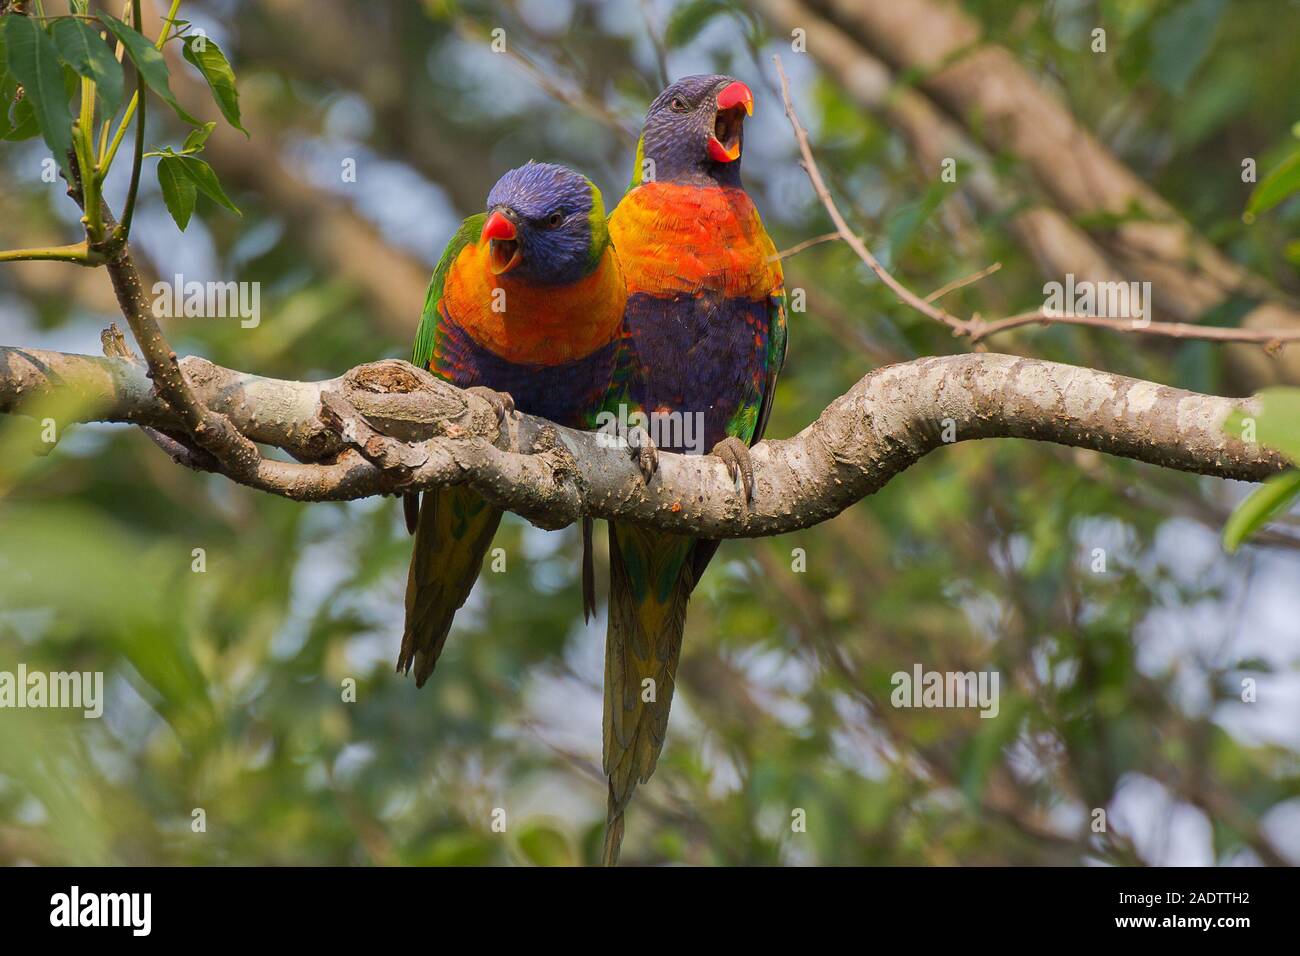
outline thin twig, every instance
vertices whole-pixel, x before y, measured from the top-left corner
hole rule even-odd
[[[777,261],[787,259],[813,246],[842,238],[838,232],[829,232],[802,241],[769,257],[767,261]]]
[[[971,342],[976,343],[990,336],[1030,324],[1064,324],[1099,328],[1122,333],[1139,333],[1171,338],[1228,343],[1259,344],[1269,348],[1280,347],[1290,341],[1300,341],[1300,330],[1265,329],[1261,330],[1208,326],[1186,323],[1152,321],[1146,324],[1137,324],[1132,318],[1115,318],[1047,313],[1040,309],[998,320],[973,323],[973,328],[968,334]]]
[[[635,142],[639,135],[631,129],[603,103],[578,90],[570,89],[558,83],[543,69],[533,62],[530,58],[507,43],[503,48],[503,52],[537,83],[539,87],[552,96],[620,134],[630,142]],[[469,17],[461,17],[456,20],[456,27],[464,38],[477,42],[489,42],[481,25]]]
[[[1031,324],[1071,324],[1128,333],[1139,333],[1179,339],[1264,345],[1269,351],[1281,348],[1286,343],[1300,340],[1300,330],[1223,328],[1181,323],[1150,321],[1139,323],[1133,319],[1066,315],[1039,309],[991,322],[976,318],[962,320],[932,303],[950,289],[946,286],[925,299],[918,296],[889,273],[848,225],[839,210],[813,157],[807,133],[797,116],[790,93],[788,79],[779,56],[774,56],[787,116],[792,126],[802,158],[802,163],[815,191],[835,226],[837,233],[903,304],[950,328],[954,336],[968,338],[972,343],[1014,328]],[[977,274],[968,281],[983,277]]]
[[[991,265],[973,274],[953,280],[937,289],[925,297],[925,301],[933,303],[951,292],[981,280],[1003,268],[1001,262],[996,262]]]
[[[788,79],[779,56],[773,57],[779,75],[786,114],[792,126],[803,160],[803,165],[817,194],[827,211],[839,235],[859,257],[895,295],[899,300],[925,315],[951,328],[957,336],[966,333],[969,325],[942,309],[927,302],[908,289],[888,272],[847,224],[832,197],[812,154],[808,136],[797,115],[790,95]]]
[[[653,48],[661,87],[667,87],[670,82],[667,61],[667,51],[663,37],[660,33],[654,21],[648,0],[640,0],[639,4],[641,16]]]
[[[133,160],[128,190],[124,205],[122,218],[113,236],[115,242],[125,242],[128,237],[135,209],[142,165],[145,130],[146,107],[145,83],[142,71],[136,69],[138,102]],[[133,0],[132,9],[134,25],[137,30],[142,29],[140,0]],[[96,175],[102,175],[107,170],[97,170]]]

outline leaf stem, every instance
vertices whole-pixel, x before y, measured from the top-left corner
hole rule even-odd
[[[171,6],[163,27],[155,44],[156,48],[161,51],[169,35],[172,28],[178,12],[181,0],[172,0]]]
[[[102,264],[104,260],[102,255],[90,249],[87,241],[68,245],[8,250],[0,250],[0,262],[29,261],[56,261],[69,262],[87,266],[96,266]]]
[[[76,149],[79,167],[84,170],[94,170],[94,116],[95,82],[83,77],[81,81],[81,96],[80,113],[76,133]],[[98,177],[93,175],[83,176],[86,204],[86,229],[90,241],[97,242],[102,238],[102,223],[101,206],[99,201],[100,183]]]
[[[143,85],[141,85],[130,101],[109,146],[107,154],[102,158],[96,174],[102,178],[110,167],[122,139],[135,113],[143,95]],[[173,0],[170,9],[158,38],[155,43],[155,48],[161,50],[171,30],[178,12],[181,0]],[[133,25],[139,30],[139,22]]]
[[[99,175],[101,171],[107,171],[105,160],[113,117],[105,116],[101,128],[97,158],[96,174]],[[123,62],[125,51],[124,44],[119,38],[115,44],[114,57],[119,64]],[[101,36],[107,36],[107,31],[101,31]]]
[[[65,19],[72,19],[85,20],[93,22],[97,22],[97,18],[88,14],[78,13],[71,13],[67,14],[58,14],[46,16],[35,14],[26,14],[31,19],[41,21],[47,23]]]
[[[133,161],[130,181],[121,219],[113,234],[114,241],[125,242],[128,237],[135,207],[142,165],[146,115],[145,84],[143,74],[137,70],[137,86],[138,108]],[[133,0],[133,18],[138,25],[141,19],[141,7],[140,0]],[[179,4],[179,0],[175,0],[172,10],[173,17]],[[168,27],[164,26],[164,36]]]

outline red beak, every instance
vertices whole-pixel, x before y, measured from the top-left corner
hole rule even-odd
[[[739,111],[743,108],[746,115],[753,115],[753,96],[751,90],[741,81],[733,81],[718,93],[716,101],[717,109],[713,134],[707,141],[706,146],[710,159],[719,163],[731,163],[739,159],[741,154],[741,130],[744,118]]]
[[[743,106],[747,115],[753,116],[754,99],[751,91],[743,82],[735,81],[726,87],[717,95],[717,110],[726,110],[738,106]]]
[[[707,148],[710,158],[716,162],[723,163],[727,163],[732,162],[739,158],[740,153],[738,145],[730,148],[723,146],[721,142],[715,137],[710,137],[707,143]]]
[[[480,242],[488,242],[488,266],[493,275],[503,275],[520,264],[522,255],[515,225],[501,210],[494,210],[484,225]]]
[[[480,241],[493,240],[507,240],[512,241],[517,238],[517,233],[514,225],[500,210],[496,210],[490,215],[485,224],[482,232]]]

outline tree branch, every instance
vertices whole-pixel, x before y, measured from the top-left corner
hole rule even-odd
[[[954,336],[966,337],[973,343],[1008,330],[1032,324],[1064,323],[1132,334],[1147,334],[1173,338],[1260,345],[1279,351],[1286,343],[1300,340],[1300,328],[1282,329],[1239,329],[1155,321],[1135,322],[1133,318],[1123,318],[1058,314],[1042,308],[993,321],[976,318],[962,320],[933,303],[955,285],[944,286],[937,294],[922,298],[894,277],[874,256],[860,237],[850,229],[833,199],[812,153],[808,135],[797,115],[790,93],[788,79],[779,56],[774,56],[786,113],[793,129],[804,166],[815,192],[836,227],[836,233],[892,292],[899,301],[926,316],[950,328]],[[955,284],[965,284],[974,280],[968,277]],[[819,241],[824,237],[816,237],[807,244]]]
[[[192,436],[203,449],[221,461],[230,472],[255,473],[260,455],[254,445],[218,413],[214,412],[196,397],[150,308],[144,293],[143,282],[125,245],[111,254],[106,266],[120,308],[136,339],[160,396],[177,415],[173,428]]]
[[[1095,216],[1120,217],[1110,228],[1094,236],[1128,277],[1151,281],[1156,305],[1185,322],[1196,322],[1235,293],[1259,300],[1238,324],[1245,329],[1274,331],[1300,329],[1300,308],[1282,292],[1222,253],[1090,132],[1003,47],[985,39],[981,25],[958,4],[942,0],[899,0],[889,3],[863,3],[858,0],[811,0],[810,6],[889,67],[893,74],[919,77],[915,87],[995,151],[1013,155],[1024,164],[1061,211],[1073,217]],[[1300,374],[1300,351],[1269,359],[1246,344],[1232,345],[1230,355],[1251,372],[1253,382],[1294,381]],[[762,6],[790,6],[792,0],[763,0]]]
[[[961,165],[960,187],[990,219],[1004,223],[1006,230],[1030,253],[1044,278],[1056,278],[1068,271],[1091,281],[1119,281],[1121,275],[1091,239],[1067,217],[1050,206],[1034,202],[1003,181],[987,155],[954,121],[942,114],[934,103],[856,42],[848,34],[798,0],[753,0],[753,5],[782,33],[797,27],[806,31],[808,49],[831,79],[856,105],[879,115],[901,131],[928,177],[935,175],[943,159],[955,158]]]
[[[822,522],[878,489],[930,452],[949,442],[998,437],[1027,438],[1086,448],[1192,473],[1258,481],[1288,466],[1277,453],[1223,434],[1222,424],[1234,409],[1256,413],[1254,400],[1207,396],[1104,372],[1037,360],[987,353],[921,359],[872,371],[792,439],[764,441],[754,448],[755,500],[746,507],[721,462],[710,456],[660,455],[660,470],[647,487],[626,450],[598,433],[572,431],[531,416],[512,414],[501,430],[487,401],[394,359],[358,367],[338,378],[312,384],[268,379],[220,367],[192,356],[179,363],[197,398],[250,440],[282,448],[299,461],[259,459],[254,469],[224,471],[220,461],[184,460],[191,467],[218,471],[245,485],[299,500],[343,500],[452,484],[470,484],[492,502],[546,528],[563,527],[585,514],[710,537],[748,537],[789,532]],[[84,420],[127,422],[184,434],[179,413],[155,395],[141,366],[125,360],[0,346],[0,412],[19,412],[30,399],[69,388],[89,404]]]

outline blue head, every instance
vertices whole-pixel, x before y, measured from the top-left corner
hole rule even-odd
[[[585,177],[561,165],[530,162],[503,175],[490,191],[482,238],[490,242],[489,263],[493,272],[541,285],[560,285],[577,281],[594,270],[609,243],[605,212],[599,189]]]
[[[744,118],[753,112],[753,95],[746,85],[727,75],[694,75],[678,80],[661,92],[648,109],[638,150],[632,184],[637,186],[644,180],[702,185],[739,186]],[[647,168],[647,161],[653,161],[653,167]]]

